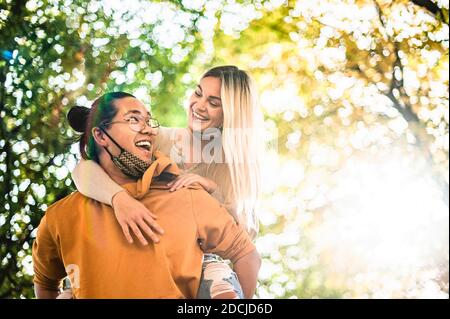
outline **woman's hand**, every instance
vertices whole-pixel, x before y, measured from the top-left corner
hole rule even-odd
[[[211,194],[212,193],[217,189],[217,184],[213,181],[211,180],[196,174],[186,174],[181,176],[180,176],[175,180],[166,185],[170,187],[170,191],[174,191],[180,188],[188,186],[194,183],[199,183],[207,192]]]
[[[133,243],[132,237],[130,234],[130,229],[143,245],[147,245],[148,243],[142,232],[155,243],[159,243],[159,239],[156,233],[162,235],[164,232],[162,228],[154,221],[158,217],[152,213],[141,203],[135,199],[124,190],[124,191],[119,192],[113,197],[112,202],[113,207],[116,218],[119,223],[126,238],[129,243]]]

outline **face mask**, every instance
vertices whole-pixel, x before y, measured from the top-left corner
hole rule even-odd
[[[102,130],[116,145],[121,151],[118,156],[113,156],[105,146],[105,149],[110,156],[112,161],[115,165],[117,167],[126,175],[133,178],[138,178],[142,177],[145,172],[149,167],[154,159],[148,162],[143,160],[131,153],[122,148],[106,131],[102,129]]]

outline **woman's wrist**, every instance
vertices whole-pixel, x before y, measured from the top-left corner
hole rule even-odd
[[[217,185],[214,181],[210,180],[208,180],[208,185],[207,192],[210,194],[214,193],[216,191],[218,186]]]
[[[111,206],[114,210],[115,205],[114,204],[115,199],[119,198],[120,197],[124,195],[118,195],[123,193],[127,194],[127,191],[124,189],[122,189],[120,190],[113,195],[111,199]]]

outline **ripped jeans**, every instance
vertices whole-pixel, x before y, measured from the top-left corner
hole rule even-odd
[[[202,267],[202,273],[199,287],[197,295],[197,299],[212,299],[221,294],[229,292],[233,292],[237,295],[236,299],[242,299],[244,298],[241,286],[239,282],[236,274],[225,261],[218,256],[213,254],[205,254],[204,257]]]

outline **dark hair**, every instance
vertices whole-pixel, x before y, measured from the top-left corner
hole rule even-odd
[[[116,107],[114,104],[115,101],[126,97],[131,97],[136,98],[132,95],[124,92],[111,92],[105,94],[94,101],[90,109],[85,107],[75,106],[70,109],[67,115],[68,121],[70,125],[73,129],[81,134],[79,138],[79,147],[81,155],[83,159],[90,159],[99,162],[98,152],[94,138],[92,134],[92,129],[95,127],[108,127],[103,125],[103,124],[111,121],[117,113]]]

